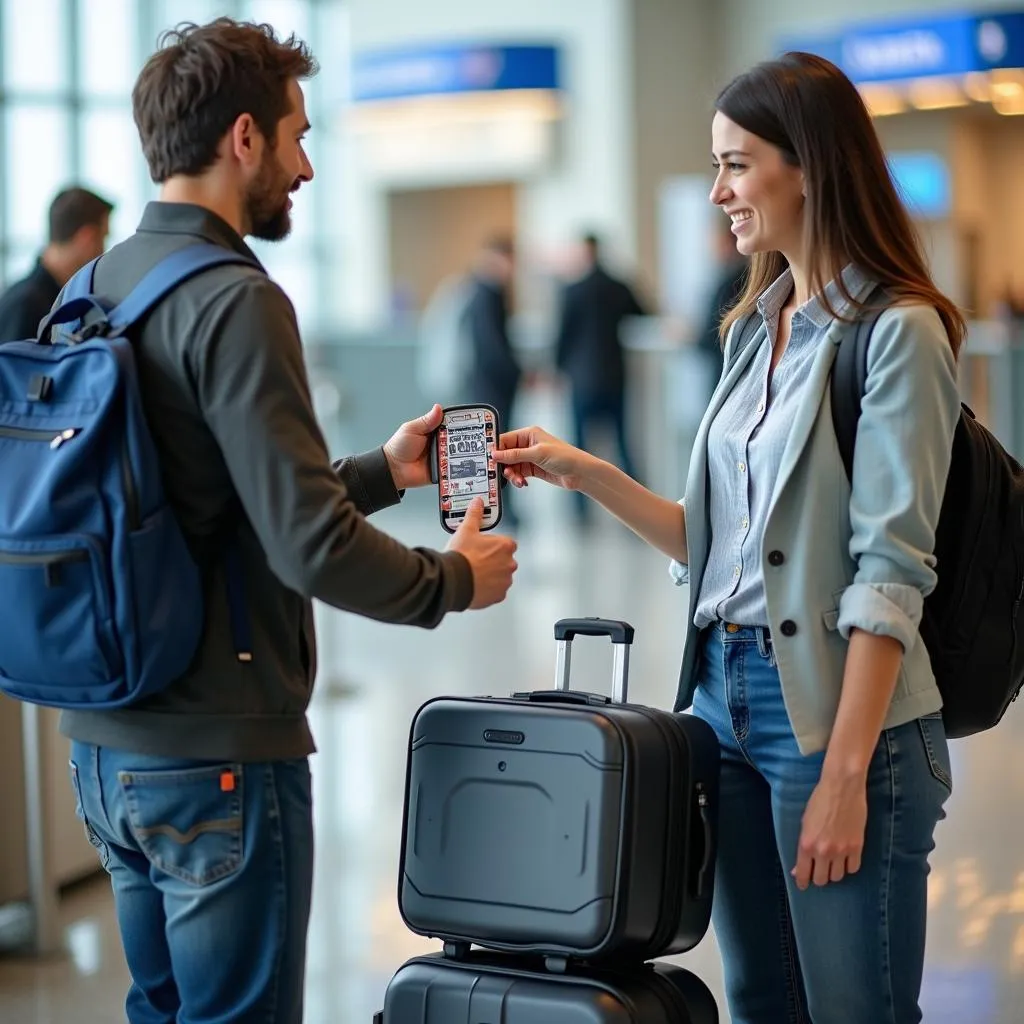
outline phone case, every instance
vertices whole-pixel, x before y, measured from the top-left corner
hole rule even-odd
[[[438,485],[438,510],[442,528],[449,533],[454,533],[458,529],[447,521],[445,503],[447,496],[443,493],[444,478],[448,475],[448,453],[439,451],[443,431],[447,432],[446,420],[449,414],[465,410],[485,410],[492,415],[494,422],[493,445],[496,449],[501,431],[501,425],[497,411],[493,406],[485,403],[468,403],[463,405],[451,406],[444,409],[445,420],[432,437],[430,448],[430,465],[431,481]],[[497,513],[494,521],[481,527],[483,531],[492,530],[500,524],[503,511],[501,492],[504,481],[496,464],[492,464],[488,450],[487,467],[488,481],[490,485],[489,504],[497,508]],[[466,464],[472,463],[473,459],[466,459]]]

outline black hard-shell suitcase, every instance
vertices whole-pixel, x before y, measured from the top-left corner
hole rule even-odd
[[[472,943],[498,950],[594,961],[611,957],[641,961],[690,949],[703,938],[709,923],[713,887],[720,751],[712,728],[697,718],[625,703],[633,628],[624,622],[585,618],[556,623],[558,690],[519,694],[509,698],[442,698],[425,703],[414,718],[411,731],[399,892],[401,914],[412,932],[445,940],[453,952],[462,952]],[[576,634],[611,636],[615,658],[615,699],[568,690],[571,641]]]
[[[718,1010],[712,994],[699,978],[682,968],[671,964],[643,964],[623,971],[576,967],[563,974],[545,974],[542,963],[531,964],[526,958],[508,954],[485,954],[474,951],[465,960],[453,961],[438,955],[417,957],[401,967],[387,988],[384,1011],[374,1019],[379,1024],[570,1024],[719,1024]]]

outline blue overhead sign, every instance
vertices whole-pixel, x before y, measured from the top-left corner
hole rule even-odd
[[[959,75],[996,69],[1024,67],[1024,12],[943,16],[926,19],[907,19],[851,26],[830,36],[785,39],[783,49],[813,52],[832,60],[857,84],[939,76]]]
[[[352,97],[356,102],[415,97],[429,95],[533,89],[559,89],[558,49],[554,46],[536,45],[475,45],[453,44],[364,53],[355,56],[352,69]]]

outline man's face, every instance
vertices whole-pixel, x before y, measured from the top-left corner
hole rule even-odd
[[[291,229],[291,193],[313,178],[314,172],[303,146],[304,137],[309,128],[302,91],[297,81],[293,80],[288,83],[290,110],[278,123],[277,133],[272,145],[265,146],[260,168],[247,189],[246,206],[251,236],[268,241],[277,241],[286,237]]]

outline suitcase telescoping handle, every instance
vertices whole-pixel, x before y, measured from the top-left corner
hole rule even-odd
[[[554,626],[554,634],[557,645],[556,676],[555,685],[558,691],[568,691],[571,660],[571,644],[574,637],[580,635],[610,637],[614,655],[612,697],[614,703],[626,703],[628,687],[629,653],[634,637],[634,627],[627,622],[597,618],[561,619]]]

